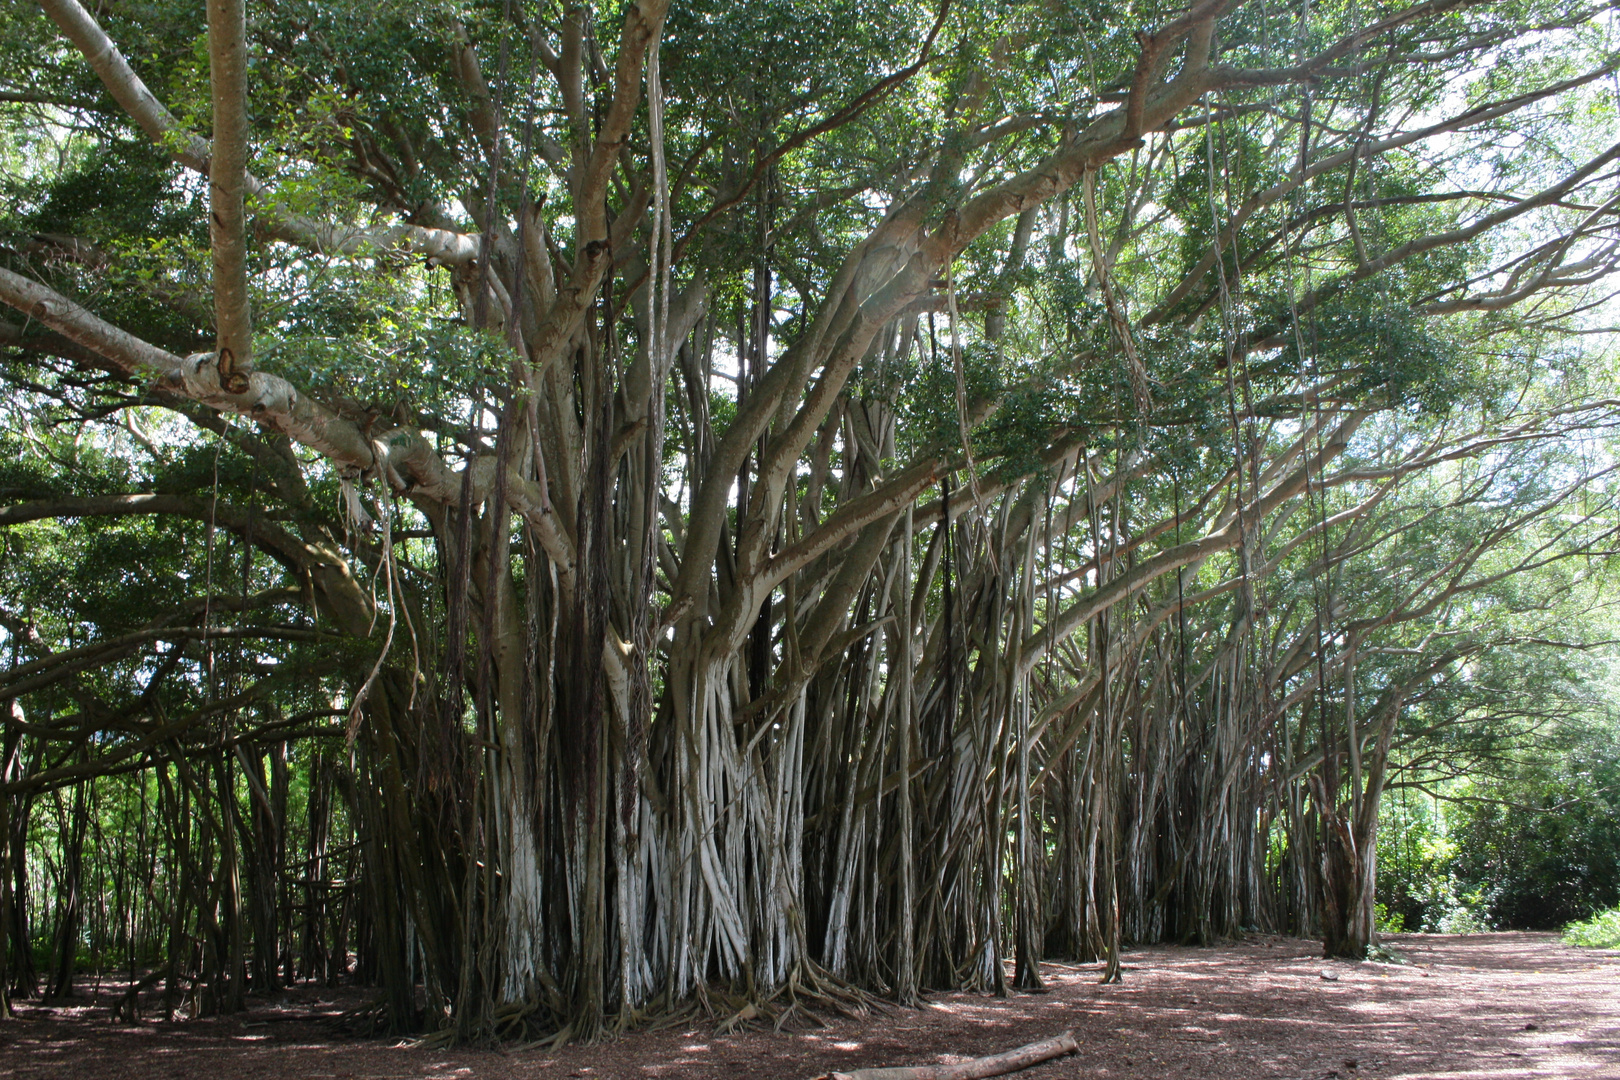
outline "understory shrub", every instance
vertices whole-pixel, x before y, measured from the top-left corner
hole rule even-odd
[[[1620,908],[1612,908],[1595,914],[1588,919],[1567,924],[1562,931],[1563,940],[1570,945],[1599,948],[1620,948]]]

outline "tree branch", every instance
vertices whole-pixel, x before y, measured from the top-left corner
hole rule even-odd
[[[209,171],[210,143],[185,129],[145,85],[107,35],[77,0],[40,0],[46,12],[83,55],[114,98],[150,138],[188,168],[206,175]],[[258,201],[257,212],[270,235],[301,247],[326,253],[361,254],[400,247],[444,265],[468,265],[476,259],[482,244],[479,235],[405,224],[366,229],[320,223],[292,213],[275,203],[274,194],[256,176],[244,174],[244,190]]]

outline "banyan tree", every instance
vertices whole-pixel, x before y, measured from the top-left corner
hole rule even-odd
[[[1321,936],[1330,954],[1362,955],[1372,940],[1378,802],[1418,746],[1533,729],[1533,712],[1494,707],[1519,664],[1576,639],[1550,612],[1585,595],[1613,538],[1611,401],[1592,335],[1620,249],[1612,13],[1599,6],[1455,0],[1337,5],[753,2],[277,4],[45,1],[0,13],[4,406],[0,580],[0,900],[11,991],[66,993],[85,942],[107,950],[170,1009],[232,1009],[249,989],[344,975],[380,987],[375,1023],[460,1037],[577,1037],[695,1001],[726,1021],[800,1016],[943,987],[1038,987],[1044,958],[1100,959],[1113,979],[1124,942],[1213,940],[1259,927]]]

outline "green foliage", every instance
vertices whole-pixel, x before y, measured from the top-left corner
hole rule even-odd
[[[1422,926],[1425,932],[1453,934],[1485,933],[1495,928],[1485,913],[1485,900],[1482,888],[1463,893],[1455,876],[1431,879],[1423,897],[1427,912]]]
[[[1493,763],[1469,780],[1438,785],[1448,797],[1438,810],[1431,799],[1397,792],[1384,800],[1380,813],[1378,897],[1391,919],[1436,932],[1476,932],[1484,929],[1553,928],[1614,905],[1620,898],[1620,808],[1614,794],[1620,768],[1612,738],[1603,726],[1576,726],[1537,736],[1542,751],[1515,762],[1486,746],[1454,747],[1453,753],[1483,754]]]
[[[1415,313],[1397,285],[1385,277],[1337,292],[1314,312],[1302,317],[1300,330],[1279,353],[1273,369],[1280,374],[1302,370],[1297,344],[1305,343],[1308,364],[1323,376],[1348,376],[1358,395],[1379,396],[1390,406],[1409,408],[1420,413],[1443,413],[1471,388],[1466,353],[1435,323]]]
[[[100,243],[134,237],[157,239],[202,234],[206,239],[206,224],[201,203],[174,199],[182,172],[161,149],[145,138],[93,142],[71,158],[69,170],[57,176],[40,175],[16,184],[10,193],[19,212],[14,222],[23,229],[69,235]]]
[[[1469,792],[1482,801],[1460,804],[1455,812],[1456,872],[1461,881],[1484,896],[1492,923],[1511,928],[1552,928],[1620,902],[1620,755],[1611,737],[1573,748],[1562,756],[1501,779],[1475,780]]]
[[[1444,833],[1444,822],[1429,799],[1400,790],[1387,794],[1381,804],[1377,840],[1378,877],[1377,882],[1378,907],[1390,923],[1413,929],[1438,921],[1437,907],[1445,902],[1443,892],[1436,884],[1443,881],[1455,848]]]
[[[492,337],[469,329],[458,319],[437,309],[433,299],[406,277],[373,273],[351,274],[336,270],[312,280],[306,292],[285,299],[279,312],[285,329],[268,329],[255,339],[261,365],[327,399],[338,397],[390,413],[403,406],[443,419],[465,411],[468,391],[504,383],[504,346]]]
[[[1587,919],[1566,924],[1561,932],[1565,943],[1580,947],[1620,949],[1620,908],[1612,908],[1596,914]]]

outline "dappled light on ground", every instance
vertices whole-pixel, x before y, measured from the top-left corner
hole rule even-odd
[[[114,1026],[108,1019],[110,991],[57,1010],[25,1003],[17,1021],[0,1023],[0,1080],[161,1078],[165,1080],[257,1080],[274,1077],[392,1080],[427,1077],[745,1080],[806,1080],[829,1071],[898,1064],[955,1063],[1074,1029],[1081,1051],[1018,1074],[1021,1079],[1294,1078],[1301,1080],[1581,1080],[1620,1076],[1620,955],[1569,948],[1547,933],[1466,936],[1404,935],[1390,939],[1403,964],[1322,961],[1316,943],[1265,935],[1211,949],[1160,947],[1129,952],[1122,985],[1099,985],[1100,965],[1051,964],[1043,968],[1049,992],[996,998],[964,993],[937,995],[924,1008],[844,1019],[820,1029],[716,1034],[708,1025],[632,1035],[594,1047],[570,1046],[559,1052],[419,1049],[400,1039],[359,1040],[335,1035],[327,1025],[333,991],[287,990],[233,1018]]]

